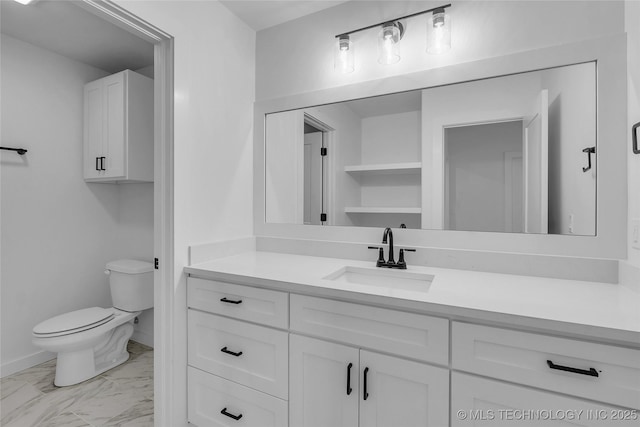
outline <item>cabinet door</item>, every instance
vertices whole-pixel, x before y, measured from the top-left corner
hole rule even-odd
[[[100,158],[102,155],[103,133],[103,96],[102,81],[98,80],[85,85],[84,92],[84,179],[95,179],[102,176],[100,165]]]
[[[126,126],[125,113],[126,73],[122,72],[102,79],[104,95],[103,97],[104,119],[103,156],[105,157],[104,166],[104,177],[108,178],[125,177],[126,163],[125,153],[126,151]]]
[[[360,359],[361,394],[360,399],[360,427],[439,427],[448,425],[449,374],[447,370],[415,362],[361,350]]]
[[[358,350],[354,348],[291,334],[290,339],[290,388],[289,393],[290,425],[298,427],[356,427],[358,423],[358,398],[359,394],[358,379]],[[350,381],[348,385],[349,367],[350,364]],[[351,390],[346,389],[350,385]]]

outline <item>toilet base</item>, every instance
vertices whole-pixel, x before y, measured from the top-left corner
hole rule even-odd
[[[131,323],[127,322],[106,333],[104,338],[95,346],[91,348],[67,352],[59,352],[57,356],[56,374],[54,384],[60,387],[68,386],[80,383],[96,376],[123,363],[129,359],[129,354],[126,348],[134,329]]]

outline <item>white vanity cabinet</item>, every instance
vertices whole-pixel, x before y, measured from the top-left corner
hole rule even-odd
[[[189,422],[200,427],[249,425],[295,427],[422,427],[518,425],[544,426],[571,425],[594,427],[613,425],[640,425],[640,350],[637,345],[627,347],[510,329],[504,324],[482,325],[460,320],[454,312],[442,318],[418,312],[357,303],[357,296],[335,300],[320,289],[311,296],[298,294],[301,285],[277,282],[276,290],[190,277],[188,281]]]
[[[84,180],[90,182],[153,182],[153,174],[154,152],[153,148],[154,130],[153,80],[130,70],[126,70],[86,84],[84,90]]]

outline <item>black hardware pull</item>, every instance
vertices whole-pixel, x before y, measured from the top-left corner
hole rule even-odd
[[[235,353],[237,352],[233,352],[227,349],[226,345],[225,347],[221,349],[221,352],[237,357],[241,356],[243,353],[242,351]]]
[[[222,302],[232,304],[238,304],[242,303],[242,300],[230,300],[225,297],[224,297],[219,300]]]
[[[640,121],[632,126],[632,140],[633,142],[632,146],[633,152],[635,154],[640,154],[640,148],[638,144],[638,129],[640,126]]]
[[[351,369],[353,365],[352,363],[349,363],[347,369],[347,395],[350,395],[352,391],[351,384]]]
[[[588,165],[587,167],[583,167],[583,172],[585,172],[591,169],[592,166],[591,161],[591,154],[595,154],[596,150],[596,148],[594,147],[589,147],[582,150],[585,153],[587,153],[588,159]]]
[[[367,400],[369,394],[367,391],[367,376],[369,369],[367,366],[364,370],[363,390],[363,400]]]
[[[106,159],[106,157],[100,157],[100,170],[102,171],[106,171],[105,166],[104,168],[104,163]]]
[[[221,410],[221,414],[222,414],[231,418],[235,420],[237,420],[241,419],[243,415],[242,414],[236,415],[230,414],[232,413],[227,412],[227,408],[225,406],[225,408]]]
[[[554,364],[551,360],[547,360],[547,363],[550,369],[565,371],[588,376],[599,377],[598,372],[593,367],[587,370],[564,366]]]
[[[96,158],[96,165],[95,167],[97,171],[100,171],[99,162],[100,160],[99,159],[101,158],[97,157]]]

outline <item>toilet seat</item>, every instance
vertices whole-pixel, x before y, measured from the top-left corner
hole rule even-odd
[[[37,337],[55,337],[73,334],[100,326],[112,320],[115,315],[113,309],[108,309],[97,307],[78,310],[57,316],[40,323],[33,328],[33,335]]]

